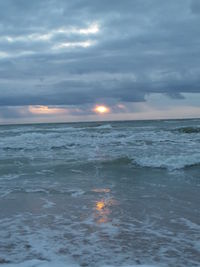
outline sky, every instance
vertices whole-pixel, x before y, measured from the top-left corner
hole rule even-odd
[[[194,0],[100,0],[36,0],[32,1],[22,0],[0,0],[0,124],[15,123],[88,121],[110,120],[188,118],[200,118],[200,0]]]

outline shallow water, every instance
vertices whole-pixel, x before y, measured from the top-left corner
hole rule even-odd
[[[200,266],[200,134],[198,130],[200,126],[200,120],[174,120],[168,121],[89,123],[0,126],[0,263],[4,266],[123,266],[189,266]]]

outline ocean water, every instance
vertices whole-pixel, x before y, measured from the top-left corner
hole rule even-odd
[[[21,125],[0,126],[0,265],[10,267],[65,267],[91,266],[96,267],[136,267],[191,267],[200,266],[200,119],[187,120],[144,121],[128,122],[110,122],[55,124]]]

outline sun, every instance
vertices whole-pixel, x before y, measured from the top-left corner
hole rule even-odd
[[[107,106],[103,105],[98,105],[94,108],[94,112],[101,114],[109,113],[110,111],[110,110]]]

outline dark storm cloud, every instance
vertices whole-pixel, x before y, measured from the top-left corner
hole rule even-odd
[[[198,0],[172,0],[164,2],[159,0],[127,0],[123,1],[113,0],[84,0],[75,0],[71,1],[57,0],[30,1],[24,0],[9,0],[0,2],[0,106],[31,105],[72,105],[91,104],[104,100],[107,104],[119,101],[128,102],[145,101],[145,95],[153,93],[162,93],[174,98],[182,99],[181,93],[191,93],[200,92],[200,68],[199,64],[200,46],[200,6]],[[86,32],[86,29],[90,29],[96,25],[100,28],[98,32]]]

